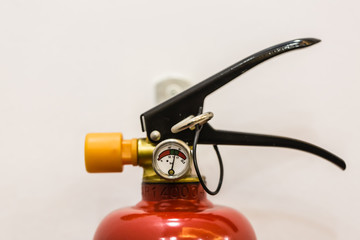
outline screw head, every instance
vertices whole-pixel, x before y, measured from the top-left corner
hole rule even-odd
[[[155,130],[151,132],[150,135],[151,140],[155,141],[159,141],[161,137],[161,135],[159,131]]]

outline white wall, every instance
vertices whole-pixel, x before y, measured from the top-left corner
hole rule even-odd
[[[226,171],[223,189],[218,196],[210,198],[213,202],[232,206],[245,214],[253,224],[259,239],[292,239],[343,240],[358,239],[360,162],[359,158],[360,108],[360,54],[359,1],[285,1],[124,1],[36,1],[1,0],[0,7],[0,239],[90,239],[101,219],[111,210],[136,203],[140,198],[141,168],[125,167],[124,173],[91,175],[85,172],[83,160],[83,142],[86,132],[122,131],[127,138],[144,136],[140,128],[139,115],[154,105],[154,84],[159,75],[175,73],[186,76],[195,83],[253,53],[278,43],[300,37],[315,37],[323,40],[320,44],[284,55],[258,66],[226,86],[207,99],[205,109],[215,114],[212,124],[215,128],[290,136],[305,140],[321,146],[343,157],[349,168],[344,172],[316,156],[293,150],[246,147],[221,147]],[[202,156],[202,168],[213,187],[217,180],[215,155]]]

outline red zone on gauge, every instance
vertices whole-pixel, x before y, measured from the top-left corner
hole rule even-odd
[[[179,156],[180,157],[185,160],[186,160],[186,156],[180,151],[175,149],[168,149],[170,150],[166,150],[162,152],[159,156],[157,160],[159,160],[166,156],[171,155]]]

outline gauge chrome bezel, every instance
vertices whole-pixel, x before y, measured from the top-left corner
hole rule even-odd
[[[178,179],[182,177],[188,173],[190,169],[190,165],[192,161],[192,156],[190,147],[184,142],[182,140],[176,139],[168,139],[159,143],[155,148],[153,152],[152,161],[152,166],[155,172],[160,176],[166,179],[170,180],[174,180]],[[158,154],[159,149],[163,147],[165,145],[170,143],[179,145],[179,148],[180,146],[183,152],[184,150],[188,157],[186,164],[185,170],[179,175],[177,174],[173,176],[171,176],[167,173],[165,173],[162,171],[157,163],[157,161],[156,157]]]

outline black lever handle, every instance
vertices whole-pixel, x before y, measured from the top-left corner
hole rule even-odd
[[[253,67],[271,58],[286,52],[297,49],[310,46],[321,41],[314,38],[305,38],[303,39],[298,39],[282,43],[263,50],[248,57],[238,62],[209,78],[197,84],[185,91],[151,109],[141,115],[141,120],[142,130],[147,132],[147,136],[149,140],[155,143],[170,138],[176,138],[181,139],[186,142],[192,142],[194,133],[188,130],[175,134],[171,133],[171,127],[182,120],[186,117],[192,115],[197,115],[200,107],[202,107],[205,97],[219,88]],[[154,131],[159,131],[161,138],[155,140],[150,137],[150,134]]]

